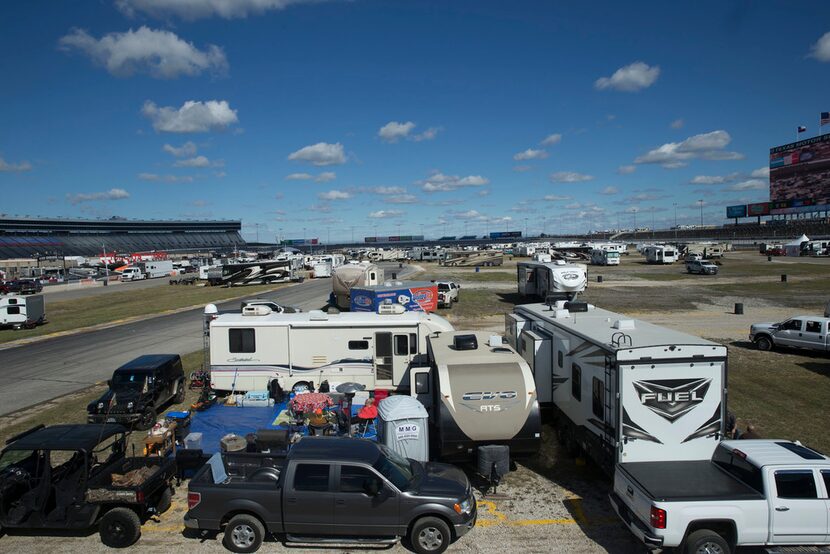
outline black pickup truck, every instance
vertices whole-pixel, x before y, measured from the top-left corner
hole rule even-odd
[[[460,469],[446,464],[422,463],[402,457],[385,447],[369,440],[343,437],[305,437],[293,446],[286,455],[238,454],[215,455],[190,481],[185,526],[192,529],[224,531],[223,545],[233,552],[250,553],[259,549],[266,535],[278,535],[288,542],[331,544],[393,544],[405,536],[418,554],[439,554],[474,526],[477,517],[476,504],[469,481]]]
[[[48,427],[39,426],[11,438],[0,455],[0,532],[15,529],[28,531],[47,530],[86,530],[98,525],[101,542],[110,547],[128,547],[140,538],[141,523],[153,515],[166,511],[170,506],[173,492],[171,484],[175,471],[175,461],[159,457],[125,457],[125,428],[119,425],[59,425]]]

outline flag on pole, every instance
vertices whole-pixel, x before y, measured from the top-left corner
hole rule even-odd
[[[820,126],[830,123],[830,112],[821,112],[820,115]]]
[[[797,133],[799,133],[799,134],[807,131],[807,130],[806,126],[798,126],[797,129]]]

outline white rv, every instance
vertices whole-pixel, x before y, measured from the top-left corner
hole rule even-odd
[[[318,261],[312,265],[313,277],[316,278],[330,278],[332,275],[332,265],[330,261]]]
[[[722,438],[726,407],[727,349],[719,344],[582,303],[557,302],[551,305],[533,304],[517,306],[506,317],[506,334],[508,341],[526,359],[533,370],[539,402],[553,406],[559,436],[570,452],[584,450],[610,474],[617,462],[692,460],[707,460]]]
[[[350,292],[351,288],[356,287],[378,285],[384,283],[384,271],[376,265],[368,262],[361,262],[359,263],[349,263],[334,269],[332,272],[332,296],[331,301],[338,308],[342,310],[349,310],[351,305],[351,299]]]
[[[45,304],[43,295],[37,294],[35,295],[16,295],[0,296],[0,327],[5,327],[9,326],[15,329],[20,329],[25,328],[30,329],[45,322]]]
[[[548,253],[537,252],[533,254],[532,259],[533,261],[545,263],[551,263],[553,260],[552,254]]]
[[[265,306],[248,306],[242,313],[222,314],[210,322],[210,366],[212,387],[219,391],[275,390],[277,384],[284,392],[301,385],[316,387],[325,380],[331,385],[346,382],[358,382],[370,389],[388,389],[409,388],[409,364],[426,354],[426,338],[430,333],[452,331],[453,327],[443,317],[422,312],[380,313],[367,312],[328,314],[318,310],[302,313],[273,313]]]
[[[543,299],[553,296],[574,300],[578,294],[584,291],[587,286],[587,266],[580,264],[571,264],[560,261],[551,263],[529,262],[518,262],[517,269],[518,292],[520,296],[536,296]]]
[[[620,265],[620,252],[601,249],[595,249],[591,251],[591,264],[596,265],[602,265],[606,266],[613,265]]]
[[[658,264],[671,264],[679,260],[679,254],[677,249],[669,246],[658,245],[656,246],[648,246],[643,251],[647,263]]]

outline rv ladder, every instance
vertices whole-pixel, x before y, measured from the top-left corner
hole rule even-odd
[[[617,446],[615,434],[616,432],[616,425],[613,416],[612,395],[613,394],[612,377],[614,365],[613,360],[610,356],[605,356],[604,371],[604,401],[605,423],[603,437],[603,442],[607,444],[606,449],[610,455]]]

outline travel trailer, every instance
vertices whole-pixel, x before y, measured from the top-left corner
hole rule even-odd
[[[533,254],[532,259],[534,261],[545,263],[550,263],[554,260],[550,253],[545,253],[537,252]]]
[[[318,261],[312,265],[313,278],[330,278],[332,275],[332,265],[330,261]]]
[[[618,462],[690,460],[707,460],[723,436],[726,406],[727,349],[720,344],[581,303],[559,301],[551,304],[532,304],[517,306],[506,317],[506,338],[528,362],[533,372],[540,404],[552,406],[559,436],[571,454],[583,450],[611,475]]]
[[[591,264],[596,265],[602,265],[606,266],[613,265],[620,265],[620,253],[616,251],[597,249],[591,251]]]
[[[275,390],[290,391],[297,387],[315,388],[327,380],[333,390],[335,384],[346,382],[359,382],[369,389],[396,389],[409,387],[409,366],[426,354],[426,339],[431,333],[452,331],[453,327],[443,317],[422,312],[374,313],[364,312],[329,314],[316,310],[305,313],[273,313],[265,306],[248,306],[240,313],[221,314],[211,321],[209,341],[211,384],[216,391],[232,391]]]
[[[428,408],[430,425],[440,459],[450,461],[463,461],[475,457],[478,446],[500,444],[509,445],[511,457],[537,454],[541,441],[541,420],[533,376],[527,362],[510,347],[504,345],[501,337],[482,332],[456,331],[429,336],[427,340],[427,366],[413,367],[410,372],[409,392]]]
[[[534,296],[545,299],[551,296],[565,298],[573,300],[587,288],[587,267],[582,264],[571,264],[561,261],[551,263],[531,262],[518,262],[517,269],[518,292],[520,296]]]
[[[443,248],[414,247],[411,251],[410,256],[412,260],[419,261],[438,261],[441,257],[443,253]]]
[[[350,309],[351,303],[351,288],[358,287],[376,285],[383,283],[384,279],[384,273],[383,269],[372,263],[366,262],[351,263],[335,268],[332,273],[332,293],[330,299],[330,304],[335,306],[339,309],[346,310]]]
[[[499,266],[503,264],[503,253],[499,251],[489,250],[445,250],[442,257],[439,261],[439,265],[444,266],[472,267],[483,266]]]
[[[676,248],[668,246],[657,245],[653,245],[645,248],[643,251],[647,263],[658,264],[671,264],[679,260],[679,255]]]
[[[27,296],[17,295],[4,295],[0,296],[0,327],[11,327],[15,329],[30,329],[45,322],[45,303],[43,295],[36,294]]]

